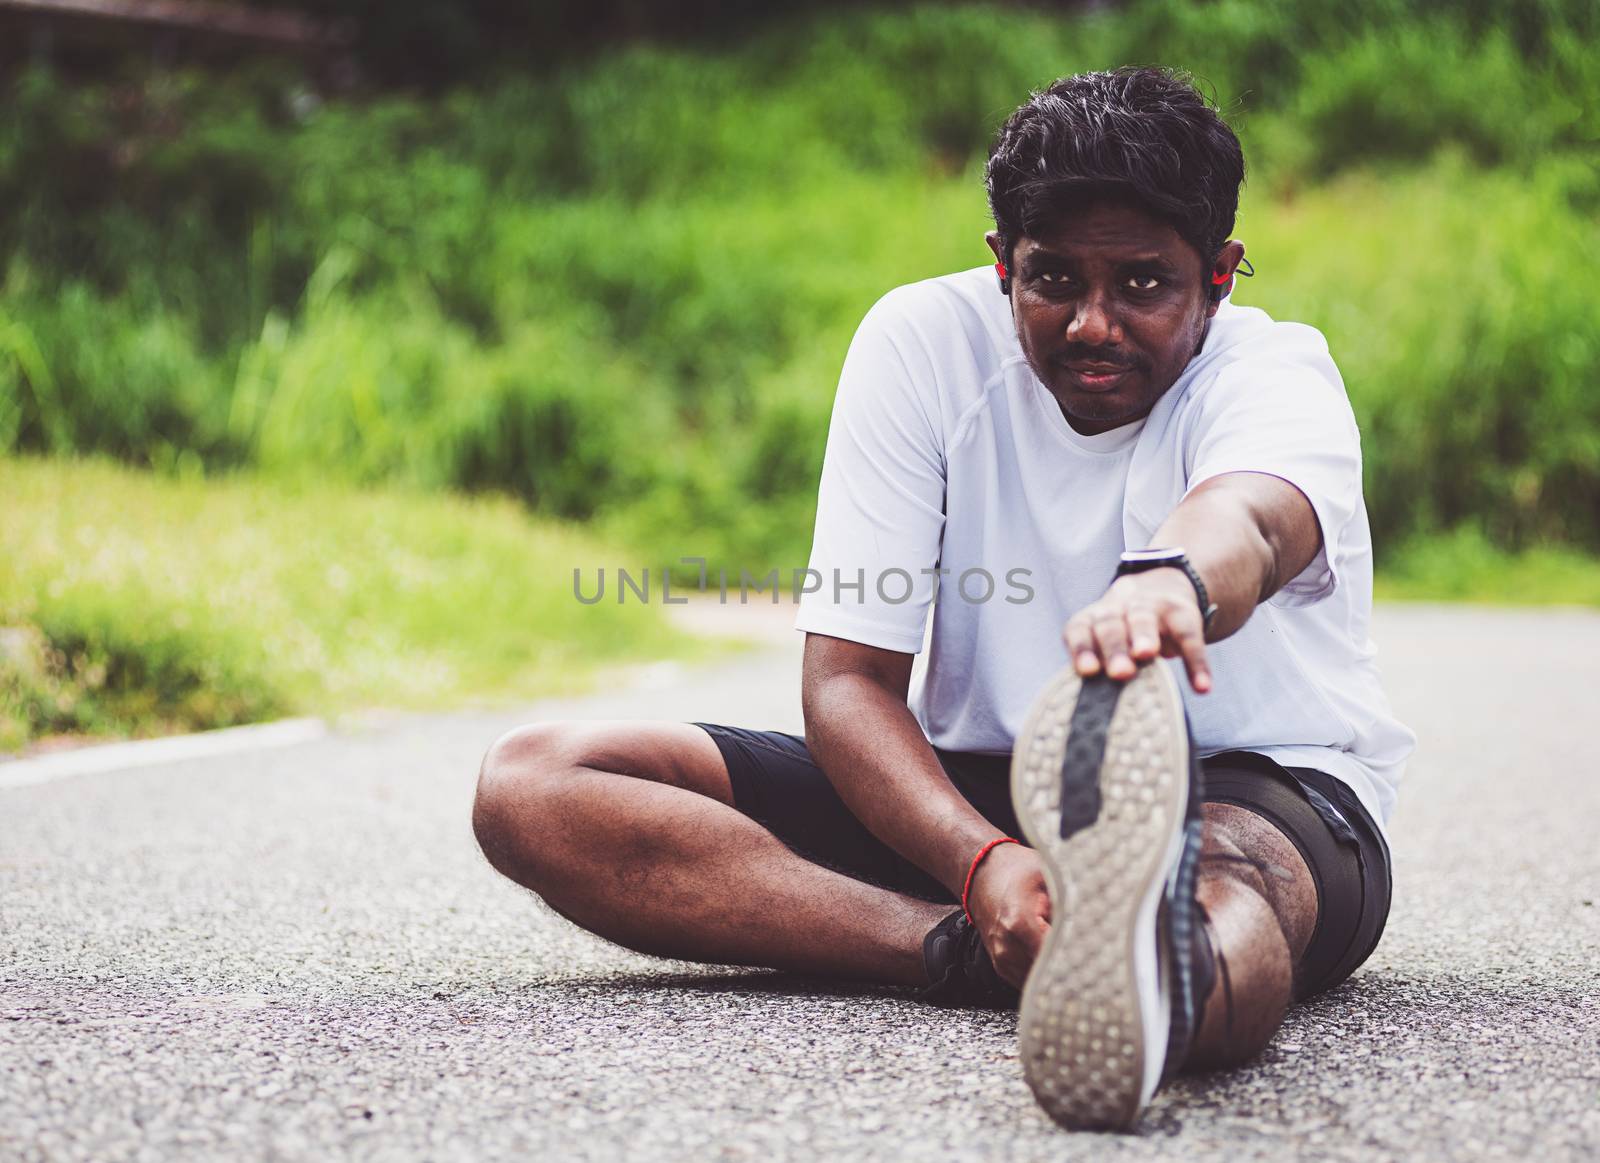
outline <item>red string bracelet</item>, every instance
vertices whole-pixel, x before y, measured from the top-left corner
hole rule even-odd
[[[974,876],[980,865],[993,849],[1004,844],[1021,844],[1018,839],[1003,836],[990,841],[981,848],[971,862],[962,890],[961,903],[963,911],[969,923],[976,924],[970,913],[968,906],[969,895]]]

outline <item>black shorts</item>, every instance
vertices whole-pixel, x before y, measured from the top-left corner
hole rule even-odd
[[[1232,751],[1204,759],[1205,801],[1237,805],[1270,821],[1293,843],[1311,871],[1318,896],[1318,921],[1296,976],[1298,998],[1308,997],[1341,983],[1369,956],[1379,941],[1390,908],[1391,857],[1379,830],[1352,790],[1333,776],[1310,768],[1286,768],[1258,753]],[[715,741],[727,766],[736,808],[769,829],[798,854],[860,880],[928,900],[956,903],[944,886],[873,836],[842,802],[798,735],[700,723]],[[949,778],[969,803],[1006,835],[1021,835],[1009,794],[1009,755],[948,752],[934,748]]]

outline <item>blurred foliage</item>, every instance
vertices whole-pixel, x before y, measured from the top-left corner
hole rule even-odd
[[[1444,8],[1414,0],[1358,0],[1332,8],[1302,0],[1143,1],[1082,14],[956,5],[789,16],[746,37],[708,16],[717,36],[694,46],[635,39],[551,69],[490,68],[436,97],[395,91],[330,102],[281,64],[214,75],[136,70],[86,86],[34,69],[10,80],[0,132],[0,450],[101,454],[179,474],[251,465],[277,476],[506,492],[542,513],[583,520],[661,558],[698,553],[752,568],[803,563],[834,379],[855,322],[889,286],[985,262],[980,160],[991,131],[1030,87],[1082,68],[1151,61],[1191,68],[1231,114],[1245,139],[1253,178],[1240,228],[1262,273],[1238,297],[1323,328],[1340,360],[1367,436],[1369,498],[1380,548],[1468,522],[1499,548],[1551,541],[1600,550],[1600,341],[1592,305],[1599,297],[1600,17],[1592,0],[1487,0]],[[490,7],[431,6],[476,36],[519,37]]]
[[[1391,555],[1385,571],[1377,577],[1376,594],[1382,600],[1442,600],[1515,605],[1562,605],[1600,607],[1600,564],[1591,556],[1555,546],[1536,547],[1513,555],[1497,547],[1476,528],[1466,524],[1447,534],[1410,542]]]
[[[572,569],[582,568],[589,593],[598,569],[624,566],[582,531],[531,518],[506,499],[470,501],[389,490],[377,495],[340,486],[153,476],[102,462],[0,458],[0,494],[8,507],[0,538],[0,754],[56,732],[123,734],[224,726],[303,710],[322,714],[366,706],[433,706],[466,698],[525,699],[580,687],[599,666],[621,659],[696,651],[661,621],[657,607],[605,602],[574,612]]]
[[[1356,172],[1289,202],[1254,197],[1246,204],[1241,230],[1263,275],[1239,291],[1239,300],[1259,303],[1277,317],[1314,321],[1328,336],[1362,425],[1369,511],[1381,548],[1409,537],[1473,525],[1500,547],[1517,549],[1545,542],[1600,549],[1600,325],[1592,304],[1600,293],[1600,228],[1573,204],[1594,199],[1594,172],[1548,162],[1523,173],[1477,170],[1448,153],[1423,170],[1383,177]]]
[[[732,40],[748,34],[785,11],[814,13],[847,6],[849,0],[810,0],[778,6],[753,4],[746,0],[401,0],[248,0],[258,6],[297,8],[335,29],[365,73],[385,84],[403,83],[426,86],[468,82],[488,71],[550,67],[622,43],[644,39],[700,43]],[[882,8],[896,0],[878,0]]]

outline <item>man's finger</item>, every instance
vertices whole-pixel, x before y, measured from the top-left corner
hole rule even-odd
[[[1202,621],[1197,613],[1186,611],[1181,613],[1170,613],[1166,619],[1166,636],[1175,646],[1183,658],[1187,675],[1193,689],[1200,694],[1208,693],[1212,685],[1212,678],[1206,653]]]
[[[1103,611],[1096,615],[1092,628],[1094,639],[1108,677],[1119,680],[1131,678],[1138,669],[1129,653],[1127,625],[1121,609]]]
[[[1130,636],[1130,654],[1136,662],[1148,661],[1156,657],[1160,649],[1162,636],[1159,620],[1153,607],[1143,603],[1129,604],[1127,615],[1127,625]]]
[[[1020,989],[1040,950],[1049,927],[1035,920],[1005,931],[989,950],[995,969],[1003,979]]]
[[[1095,648],[1088,618],[1080,613],[1069,620],[1064,630],[1064,637],[1067,649],[1079,675],[1087,678],[1099,672],[1100,658]]]
[[[1048,926],[1035,917],[1018,930],[1016,936],[1026,952],[1028,962],[1030,966],[1037,957],[1048,930]]]
[[[1019,990],[1023,989],[1032,962],[1025,962],[1019,957],[1004,956],[992,959],[996,973],[1006,982]]]

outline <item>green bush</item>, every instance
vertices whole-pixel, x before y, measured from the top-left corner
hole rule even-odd
[[[3,630],[11,647],[0,654],[0,752],[17,750],[35,737],[53,734],[125,735],[228,726],[279,716],[292,705],[291,688],[260,653],[260,644],[231,627],[194,624],[192,610],[155,600],[149,592],[123,587],[114,592],[81,589],[52,595],[31,623]]]
[[[1302,0],[1143,1],[1074,16],[966,5],[790,16],[750,39],[696,47],[633,43],[533,76],[491,72],[475,86],[425,99],[399,91],[322,104],[293,72],[260,66],[223,77],[129,70],[104,84],[74,85],[35,69],[13,82],[0,127],[0,252],[0,450],[101,453],[180,474],[251,464],[272,474],[506,493],[547,514],[586,519],[657,554],[701,553],[757,566],[803,559],[834,377],[856,320],[891,285],[986,262],[979,160],[993,126],[1031,87],[1078,68],[1152,60],[1192,69],[1239,118],[1254,174],[1241,229],[1263,271],[1239,296],[1328,331],[1366,430],[1373,516],[1383,544],[1472,521],[1502,547],[1548,539],[1598,549],[1594,302],[1600,78],[1593,2],[1481,0],[1443,10],[1416,0],[1358,0],[1335,9]]]
[[[1454,20],[1434,17],[1394,29],[1372,30],[1334,51],[1307,58],[1292,97],[1259,136],[1266,154],[1277,167],[1322,176],[1359,164],[1413,162],[1447,146],[1466,151],[1481,165],[1493,166],[1540,157],[1574,128],[1577,106],[1548,88],[1549,80],[1516,50],[1508,33],[1498,28],[1472,37]]]
[[[186,452],[219,461],[231,459],[217,429],[218,414],[228,404],[223,377],[199,349],[188,320],[178,313],[143,314],[124,298],[103,295],[82,282],[65,284],[50,298],[21,295],[0,300],[0,435],[11,432],[10,448],[33,448],[63,453],[96,452],[136,461],[155,460]]]
[[[1591,306],[1600,291],[1600,227],[1568,206],[1572,174],[1557,165],[1523,177],[1477,171],[1447,158],[1430,170],[1380,181],[1364,176],[1347,178],[1290,205],[1248,203],[1242,231],[1262,274],[1241,288],[1239,300],[1260,303],[1276,316],[1313,322],[1326,332],[1363,426],[1370,511],[1379,546],[1476,522],[1500,547],[1519,548],[1546,541],[1600,550],[1600,397],[1592,388],[1600,374],[1600,335]]]

